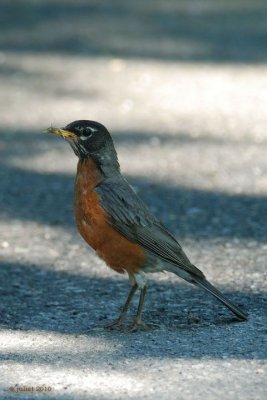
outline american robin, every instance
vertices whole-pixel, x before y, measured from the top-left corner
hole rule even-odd
[[[82,237],[111,268],[119,273],[127,271],[132,287],[127,298],[126,302],[118,319],[109,324],[109,326],[120,326],[124,320],[130,303],[137,288],[141,289],[140,298],[136,318],[129,330],[133,331],[141,327],[148,327],[142,320],[142,310],[147,287],[146,272],[168,271],[173,273],[193,284],[204,289],[213,295],[227,307],[241,320],[246,320],[247,316],[242,310],[232,303],[206,279],[204,275],[196,266],[191,263],[176,239],[168,230],[161,221],[154,216],[133,190],[121,173],[116,151],[110,134],[106,128],[98,122],[87,120],[79,120],[69,124],[64,128],[48,128],[48,132],[61,136],[68,141],[79,159],[75,184],[74,203],[76,224]]]

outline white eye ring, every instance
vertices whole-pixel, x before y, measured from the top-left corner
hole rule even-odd
[[[92,136],[94,132],[95,132],[99,131],[95,128],[89,127],[86,129],[91,131],[89,132],[92,132],[87,135],[81,135],[80,138],[82,140],[86,140]]]
[[[92,136],[93,134],[93,132],[91,133],[90,134],[86,136],[82,135],[80,137],[81,140],[86,140]]]

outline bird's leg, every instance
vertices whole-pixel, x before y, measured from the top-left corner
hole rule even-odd
[[[108,328],[112,328],[121,324],[124,320],[130,304],[135,293],[138,287],[136,283],[132,286],[132,287],[129,293],[126,301],[119,317],[115,320],[111,322],[104,325],[104,327]]]
[[[141,290],[137,313],[135,320],[134,319],[133,323],[128,330],[130,332],[134,332],[141,328],[149,329],[150,327],[146,323],[142,321],[142,314],[145,296],[146,294],[147,286],[144,286]]]

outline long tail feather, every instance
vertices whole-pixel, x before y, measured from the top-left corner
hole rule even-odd
[[[247,320],[248,316],[238,307],[233,304],[217,289],[204,278],[198,277],[199,276],[194,276],[194,282],[196,285],[201,287],[209,292],[219,300],[235,314],[239,319],[243,320]]]

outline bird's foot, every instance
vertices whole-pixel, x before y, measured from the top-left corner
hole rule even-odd
[[[143,321],[139,319],[135,319],[132,324],[128,327],[127,332],[131,332],[129,333],[135,332],[139,330],[149,330],[154,328],[158,325],[152,324],[148,324]]]
[[[99,325],[103,328],[105,328],[113,330],[122,330],[122,326],[121,326],[125,319],[125,315],[121,315],[120,317],[116,319],[105,324],[103,324]]]
[[[126,327],[122,325],[125,319],[125,316],[121,317],[121,315],[119,318],[113,321],[103,324],[98,325],[99,327],[107,329],[120,331],[123,332],[130,332],[128,333],[136,332],[139,330],[148,330],[153,329],[159,326],[160,325],[152,324],[148,324],[141,320],[139,320],[135,319],[130,326]]]

